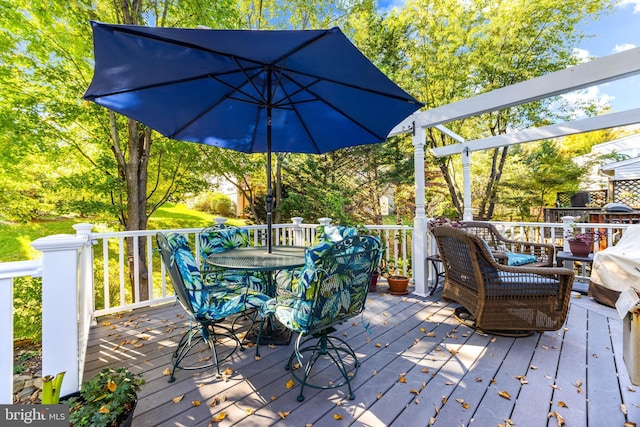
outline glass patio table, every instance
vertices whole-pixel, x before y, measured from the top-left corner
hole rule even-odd
[[[268,253],[266,247],[250,247],[234,249],[210,255],[207,259],[207,263],[217,267],[249,272],[267,272],[267,294],[273,298],[277,294],[273,276],[274,272],[299,268],[305,265],[305,247],[295,246],[272,246],[272,252]],[[280,345],[289,345],[292,332],[277,321],[267,318],[261,339],[261,343]],[[246,341],[253,342],[257,341],[257,327],[252,327],[246,334]]]

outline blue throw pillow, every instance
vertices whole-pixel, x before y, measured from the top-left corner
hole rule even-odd
[[[509,266],[516,266],[523,265],[531,263],[538,261],[537,260],[536,256],[532,255],[515,253],[506,252],[507,257]]]

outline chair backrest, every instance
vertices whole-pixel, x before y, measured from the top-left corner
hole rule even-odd
[[[357,233],[357,229],[353,227],[337,225],[331,225],[327,226],[320,226],[316,228],[315,242],[316,244],[326,242],[337,242],[342,241],[345,237],[355,236]]]
[[[381,247],[379,239],[373,236],[356,235],[347,237],[336,243],[325,242],[307,250],[305,255],[306,263],[296,287],[300,297],[310,302],[310,310],[308,314],[305,333],[310,334],[359,314],[364,308],[368,287],[379,258]]]
[[[203,292],[201,292],[204,286],[200,272],[195,259],[186,239],[181,235],[177,233],[168,233],[164,234],[159,232],[155,235],[162,259],[168,271],[177,297],[179,301],[187,311],[193,314],[198,313],[203,303]]]
[[[228,226],[222,224],[206,228],[199,234],[199,249],[202,260],[205,260],[209,255],[237,248],[248,247],[250,240],[248,230],[233,226]]]
[[[431,231],[435,238],[440,256],[445,268],[446,281],[454,283],[459,286],[467,288],[475,292],[484,293],[480,283],[495,281],[498,276],[497,264],[492,255],[488,243],[478,236],[456,227],[446,226],[434,227]]]
[[[491,223],[483,221],[462,221],[459,225],[462,229],[479,237],[485,241],[492,250],[500,251],[505,251],[508,249],[506,244],[505,244],[508,239],[500,234],[497,228]]]

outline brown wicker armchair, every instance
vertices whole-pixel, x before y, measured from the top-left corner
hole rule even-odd
[[[455,225],[463,228],[465,231],[470,232],[480,237],[485,240],[491,249],[495,259],[501,264],[510,265],[508,253],[513,254],[523,254],[535,256],[535,260],[524,261],[520,264],[516,260],[516,265],[525,265],[532,267],[553,266],[555,254],[555,247],[551,244],[520,241],[508,239],[502,235],[494,225],[488,222],[482,221],[464,221]]]
[[[507,266],[497,263],[481,238],[475,235],[450,226],[439,226],[431,230],[436,240],[445,271],[445,281],[442,294],[443,298],[459,302],[473,317],[478,328],[488,331],[533,331],[556,330],[562,327],[567,315],[574,276],[574,271],[565,268],[547,267]]]

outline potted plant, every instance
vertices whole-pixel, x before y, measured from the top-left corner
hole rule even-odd
[[[575,225],[572,225],[572,229],[565,234],[565,238],[568,241],[571,253],[576,256],[581,256],[586,257],[592,252],[593,244],[606,237],[606,233],[597,230],[589,231],[579,231]]]
[[[123,367],[117,369],[105,368],[90,380],[83,382],[80,391],[64,398],[70,407],[70,426],[76,426],[114,427],[119,426],[127,427],[131,425],[137,400],[137,393],[144,382],[141,374],[135,374]]]

